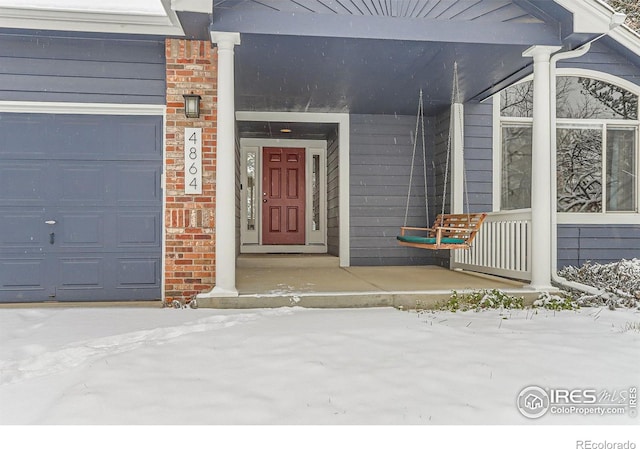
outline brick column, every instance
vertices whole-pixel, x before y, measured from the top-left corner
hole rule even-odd
[[[165,273],[165,301],[189,300],[200,292],[210,290],[215,283],[215,189],[216,153],[217,52],[209,41],[193,41],[178,39],[166,39],[166,100],[167,104],[166,123],[166,166],[165,177],[166,201],[165,220],[166,244]],[[202,172],[203,178],[202,195],[184,195],[184,131],[185,127],[202,128]],[[184,100],[182,94],[193,94],[202,96],[200,119],[187,119],[184,114]]]

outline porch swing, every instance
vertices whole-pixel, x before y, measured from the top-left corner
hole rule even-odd
[[[453,117],[450,123],[447,146],[445,172],[441,212],[436,218],[432,226],[424,228],[407,226],[408,215],[412,184],[419,127],[421,127],[425,197],[426,220],[429,224],[429,212],[427,180],[426,152],[424,118],[423,91],[420,91],[410,174],[404,220],[404,224],[401,228],[397,240],[400,245],[409,247],[434,250],[441,250],[469,249],[476,235],[487,215],[486,213],[470,213],[466,175],[464,164],[464,153],[462,157],[464,186],[467,214],[445,214],[447,184],[451,155],[452,135],[454,122]],[[459,92],[457,62],[454,66],[453,85],[451,99],[451,107],[453,112],[454,105],[459,99]],[[421,235],[410,235],[409,232],[420,232]]]

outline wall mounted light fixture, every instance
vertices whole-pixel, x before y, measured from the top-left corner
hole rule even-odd
[[[201,96],[196,94],[183,94],[184,100],[185,117],[190,118],[200,118],[200,104]]]

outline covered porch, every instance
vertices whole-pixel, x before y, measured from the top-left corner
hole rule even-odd
[[[565,6],[541,15],[542,2],[504,2],[499,15],[486,1],[466,10],[464,2],[450,1],[448,9],[425,16],[399,11],[334,11],[336,15],[320,10],[298,11],[296,2],[281,2],[267,11],[257,3],[227,1],[215,9],[211,35],[219,50],[218,169],[216,210],[216,288],[198,296],[198,302],[241,307],[240,300],[255,307],[273,303],[305,305],[319,298],[349,296],[348,306],[368,305],[415,305],[416,296],[432,292],[441,300],[455,290],[512,287],[511,283],[492,278],[493,285],[476,285],[477,276],[446,269],[461,269],[526,281],[538,290],[551,289],[552,234],[551,229],[550,155],[551,55],[563,49],[572,49],[609,30],[610,22],[605,13],[591,30],[568,30],[562,26],[579,9],[573,1],[560,2]],[[492,95],[532,72],[536,83],[533,111],[534,156],[532,174],[542,187],[536,191],[526,218],[497,215],[472,252],[404,253],[392,246],[403,215],[410,177],[411,145],[419,139],[414,128],[418,92],[424,91],[427,143],[424,185],[428,183],[429,193],[415,195],[407,205],[410,221],[423,225],[443,207],[447,212],[460,213],[465,205],[470,212],[495,212],[491,190],[491,123],[474,123],[480,109],[491,108]],[[288,252],[267,243],[264,223],[276,223],[265,218],[266,186],[272,184],[256,172],[270,168],[258,161],[266,149],[275,145],[302,147],[308,156],[305,169],[310,180],[317,149],[320,184],[318,191],[307,189],[306,209],[295,217],[316,217],[315,197],[319,198],[318,229],[308,220],[306,232],[292,252],[322,250],[340,263],[322,274],[309,267],[245,267],[243,251]],[[459,67],[460,97],[452,103],[453,69]],[[469,190],[465,185],[464,163],[475,164]],[[451,176],[447,177],[448,139],[451,134]],[[422,282],[426,278],[445,280],[451,274],[450,283]],[[260,289],[251,287],[251,279],[259,280]],[[246,191],[262,182],[262,190]],[[320,231],[317,241],[308,237]],[[325,142],[316,149],[315,141]]]
[[[235,309],[296,306],[318,308],[363,307],[392,307],[408,309],[432,308],[449,299],[453,291],[462,293],[485,289],[499,289],[507,293],[524,297],[526,301],[533,301],[538,295],[523,282],[495,276],[433,266],[394,266],[340,267],[338,257],[328,255],[279,254],[275,255],[240,255],[236,266],[238,297],[198,298],[198,306]]]

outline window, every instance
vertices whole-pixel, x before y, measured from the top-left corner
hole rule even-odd
[[[533,81],[518,84],[503,91],[500,96],[501,134],[501,210],[507,210],[531,208],[531,185],[532,124],[533,110]]]
[[[246,222],[247,230],[252,231],[256,231],[257,209],[256,173],[256,151],[248,151],[246,154],[245,167],[246,165],[246,205],[245,203],[246,211]]]
[[[556,111],[557,211],[568,213],[621,213],[638,212],[638,96],[628,90],[607,82],[587,77],[571,76],[558,76],[556,85],[557,91]],[[525,81],[503,91],[500,95],[500,117],[501,151],[500,197],[502,210],[529,208],[531,203],[531,174],[533,81]]]
[[[321,201],[321,190],[320,155],[315,153],[312,157],[312,179],[311,183],[312,187],[312,230],[315,231],[321,230],[321,221],[320,217]]]
[[[515,125],[504,125],[501,130],[502,132],[502,164],[506,169],[502,170],[501,188],[501,204],[503,210],[509,210],[527,208],[531,207],[531,162],[532,140],[532,127],[525,125]]]

